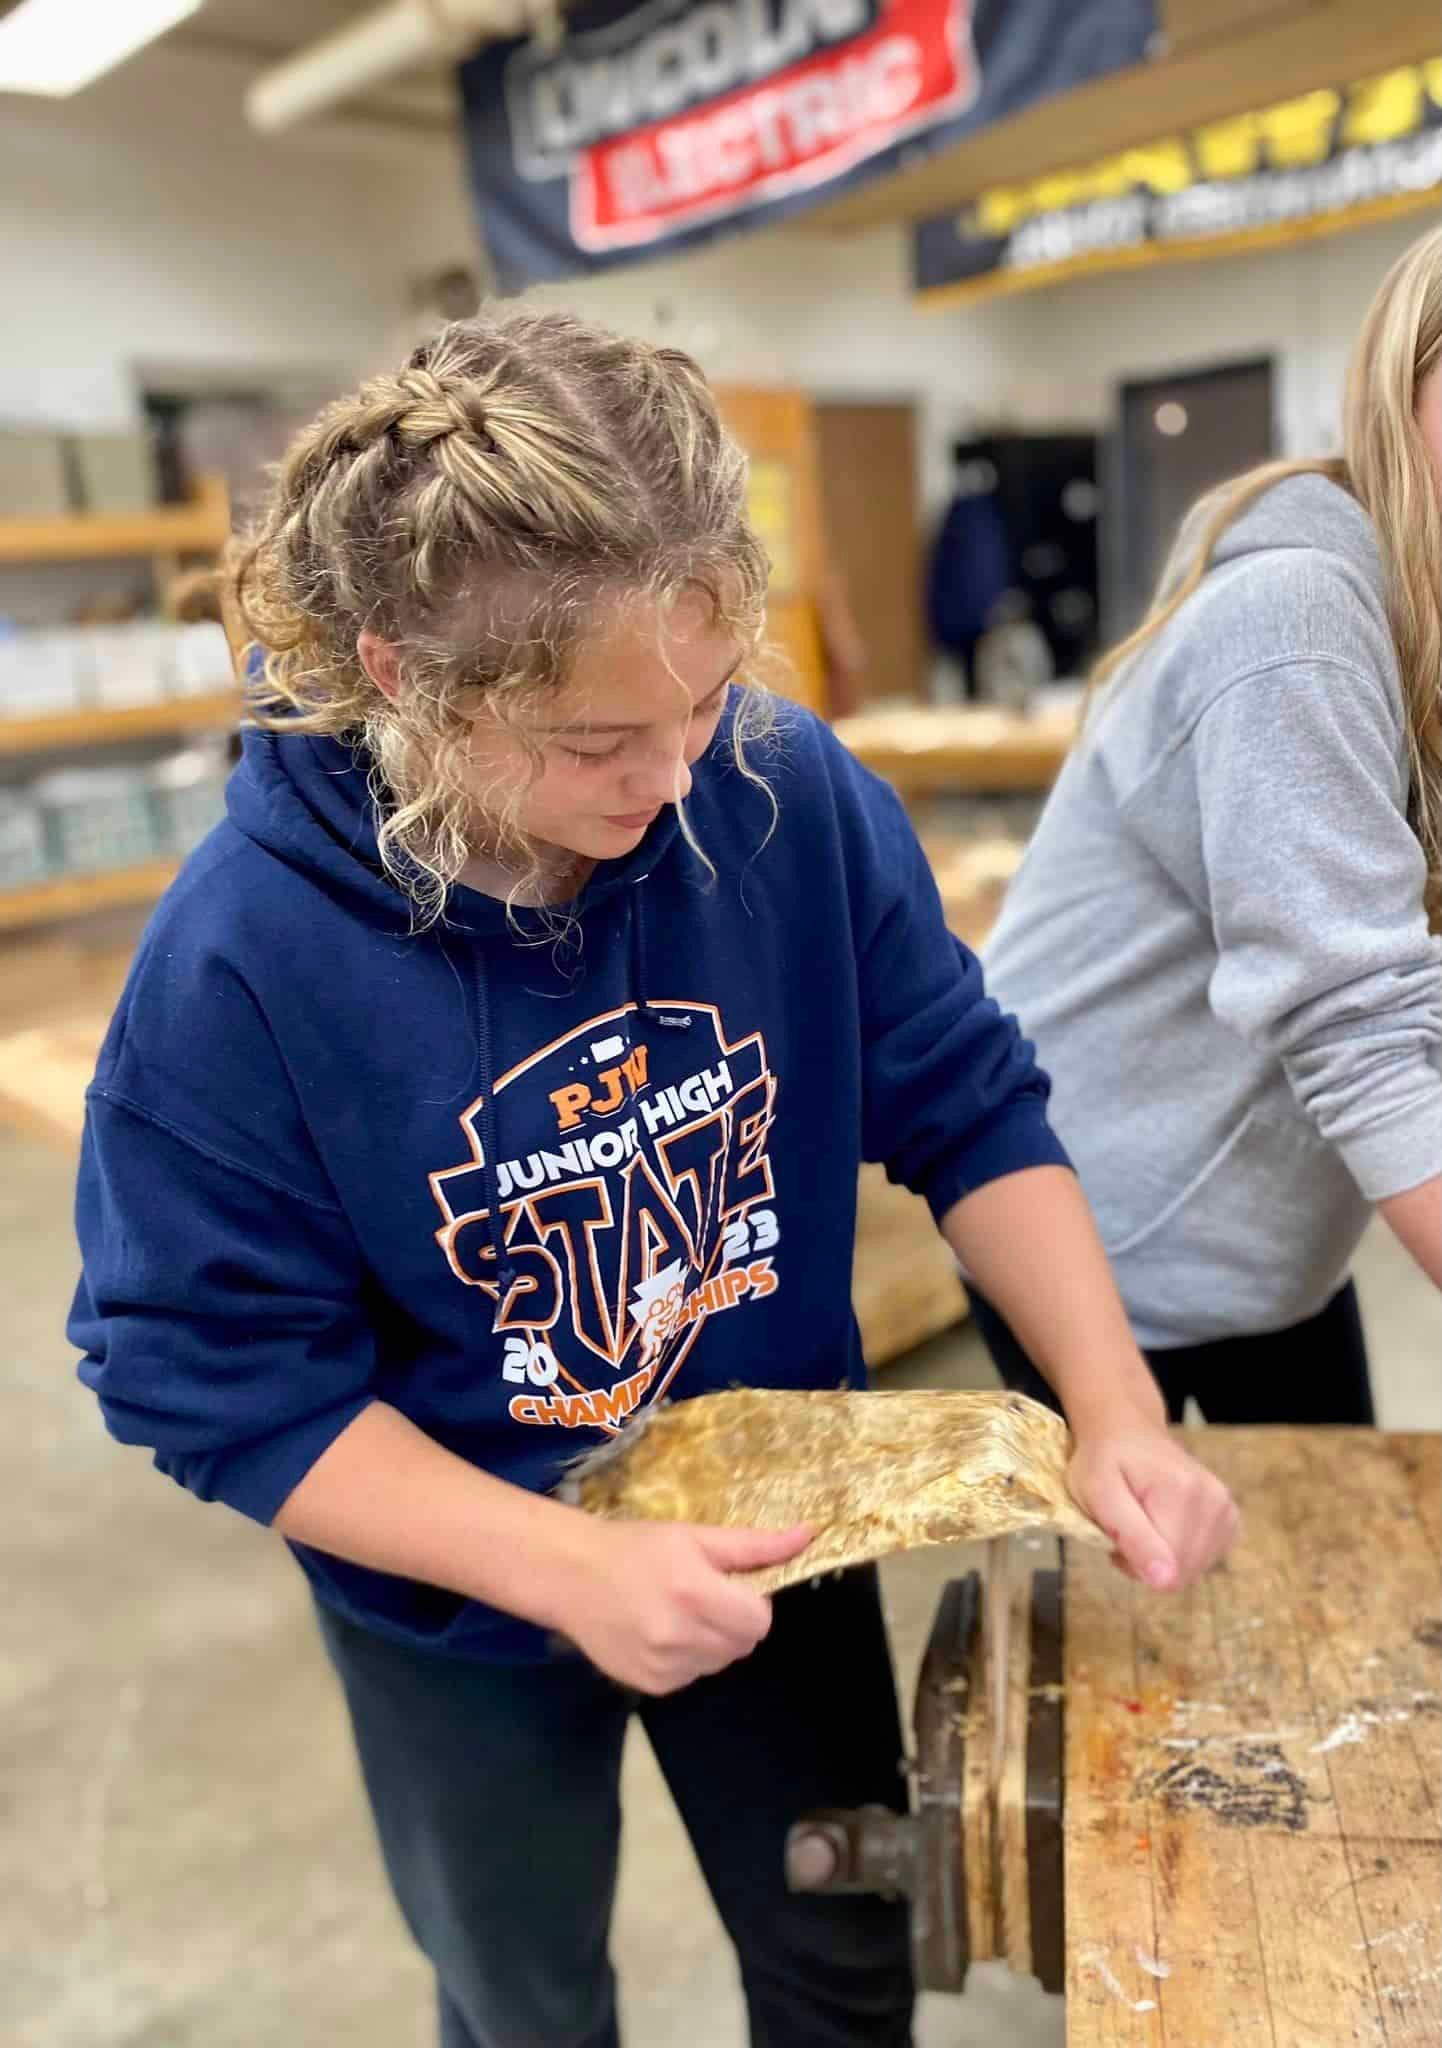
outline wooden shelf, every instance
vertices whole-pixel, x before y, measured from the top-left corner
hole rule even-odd
[[[229,496],[222,480],[211,476],[200,479],[196,497],[188,504],[159,506],[144,512],[119,514],[79,513],[57,517],[0,519],[0,563],[13,564],[135,557],[172,557],[219,552],[230,532]]]
[[[146,903],[160,897],[179,871],[180,862],[175,859],[159,859],[134,866],[90,875],[67,875],[0,891],[0,932],[21,930],[101,910]]]
[[[93,747],[148,737],[205,730],[228,730],[239,722],[242,702],[235,692],[227,691],[209,695],[170,699],[157,703],[117,709],[91,709],[32,717],[0,719],[0,759],[49,750]]]
[[[943,794],[1045,791],[1055,778],[1075,736],[1075,716],[1024,718],[989,709],[918,708],[861,714],[835,723],[836,735],[859,760],[906,796]]]

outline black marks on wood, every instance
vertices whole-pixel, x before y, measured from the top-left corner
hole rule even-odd
[[[1173,1814],[1208,1813],[1226,1826],[1303,1832],[1309,1825],[1307,1789],[1276,1743],[1236,1743],[1224,1761],[1210,1762],[1193,1757],[1183,1758],[1147,1778],[1139,1789],[1144,1796],[1157,1801]]]

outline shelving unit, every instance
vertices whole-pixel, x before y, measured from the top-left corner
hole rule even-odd
[[[0,567],[134,558],[148,561],[159,586],[178,573],[184,558],[217,555],[230,535],[229,495],[222,477],[202,476],[190,501],[132,513],[77,513],[60,517],[0,519]],[[0,761],[46,752],[84,751],[138,739],[226,729],[241,715],[239,693],[228,691],[123,708],[86,710],[0,719]],[[0,935],[107,909],[144,904],[162,894],[179,869],[175,858],[159,858],[133,866],[89,875],[67,874],[0,892]]]
[[[63,749],[83,749],[142,738],[228,729],[238,721],[242,705],[238,694],[230,691],[118,709],[78,711],[21,718],[0,719],[0,759]]]
[[[166,565],[183,555],[214,554],[224,545],[230,530],[229,498],[223,479],[203,476],[190,503],[158,506],[144,512],[116,514],[76,513],[57,517],[0,519],[0,564],[15,565],[49,562],[132,558],[149,558]]]
[[[0,891],[0,933],[16,931],[98,911],[142,904],[159,897],[178,873],[180,862],[172,857],[87,875],[67,874]]]

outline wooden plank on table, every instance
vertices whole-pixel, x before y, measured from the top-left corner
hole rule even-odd
[[[1172,1974],[1159,1982],[1167,2035],[1201,2039],[1220,2010],[1226,2014],[1225,2038],[1269,2044],[1311,2040],[1305,2000],[1277,2001],[1272,1976],[1297,1945],[1292,1918],[1298,1893],[1309,1903],[1349,1891],[1349,1867],[1328,1800],[1325,1766],[1308,1753],[1314,1738],[1304,1657],[1277,1617],[1287,1615],[1287,1588],[1267,1557],[1255,1548],[1183,1600],[1139,1595],[1139,1661],[1166,1672],[1175,1684],[1143,1783],[1150,1804],[1149,1834],[1158,1851],[1160,1955]],[[1281,1890],[1265,1878],[1260,1843],[1282,1842],[1299,1864],[1297,1883]],[[1350,1982],[1326,1986],[1326,2009],[1337,2012],[1366,1997],[1369,1979],[1354,1955]],[[1207,1459],[1213,1445],[1204,1438],[1195,1447]],[[1295,1846],[1306,1835],[1305,1857]]]
[[[1069,2042],[1092,2048],[1165,2048],[1155,1983],[1136,1953],[1155,1955],[1157,1918],[1145,1801],[1138,1796],[1127,1749],[1134,1736],[1131,1709],[1138,1687],[1135,1635],[1136,1589],[1098,1552],[1066,1560],[1066,1743],[1065,1886],[1067,1906],[1067,2021]]]
[[[1437,1561],[1415,1492],[1436,1451],[1372,1432],[1207,1429],[1194,1448],[1235,1490],[1247,1523],[1228,1564],[1186,1597],[1169,1599],[1123,1585],[1098,1555],[1069,1556],[1067,1866],[1072,2048],[1145,2039],[1135,2007],[1154,1997],[1167,2043],[1255,2042],[1258,2048],[1332,2048],[1333,2043],[1434,2043],[1442,2031],[1442,1976],[1434,1937],[1440,1831],[1436,1808],[1442,1678],[1436,1645]],[[1154,1916],[1154,1947],[1144,1948],[1147,1911]],[[1148,1961],[1163,1973],[1142,1989]]]
[[[1068,1777],[1068,1944],[1090,1981],[1091,2026],[1078,2023],[1075,2039],[1088,2043],[1131,2039],[1140,2011],[1155,2012],[1161,2039],[1269,2044],[1264,1951],[1248,1864],[1229,1823],[1247,1792],[1235,1779],[1230,1755],[1211,1750],[1221,1709],[1216,1696],[1214,1629],[1204,1595],[1171,1601],[1128,1585],[1099,1557],[1086,1561],[1091,1617],[1083,1605],[1073,1623],[1074,1587],[1068,1586],[1068,1646],[1087,1645],[1088,1692],[1080,1701],[1068,1691],[1068,1722],[1075,1727],[1077,1762]],[[1089,1833],[1075,1836],[1077,1773],[1084,1774],[1093,1819]],[[1095,1613],[1110,1603],[1129,1617],[1124,1643],[1115,1620],[1098,1632]]]
[[[1003,1955],[998,1900],[998,1849],[992,1793],[992,1743],[983,1636],[978,1638],[971,1676],[967,1738],[963,1757],[961,1797],[962,1864],[966,1879],[967,1947],[972,1962],[990,1961]]]
[[[1237,1565],[1271,1568],[1277,1594],[1269,1612],[1287,1611],[1302,1669],[1293,1704],[1311,1720],[1306,1758],[1326,1772],[1322,1796],[1331,1799],[1340,1831],[1349,1841],[1437,1841],[1442,1793],[1442,1650],[1436,1639],[1439,1575],[1403,1475],[1384,1438],[1367,1430],[1319,1432],[1280,1430],[1237,1434],[1233,1467],[1241,1485],[1276,1502]],[[1337,1542],[1337,1528],[1367,1532],[1365,1541]],[[1264,1654],[1274,1660],[1279,1648],[1274,1636]],[[1217,1595],[1237,1580],[1217,1580]]]
[[[1442,1976],[1442,1887],[1434,1844],[1394,1844],[1366,1858],[1356,1878],[1356,1894],[1365,1930],[1362,1946],[1385,2022],[1388,2048],[1435,2048],[1439,2037],[1437,2022],[1437,1985]]]
[[[1238,2048],[1276,2048],[1268,1990],[1266,1946],[1251,1867],[1227,1830],[1203,1825],[1189,1812],[1172,1813],[1159,1804],[1150,1814],[1145,1830],[1156,1887],[1156,1943],[1141,1966],[1159,2006],[1166,2042],[1238,2044]]]
[[[1385,1438],[1389,1456],[1397,1467],[1435,1561],[1442,1567],[1442,1437],[1425,1433],[1397,1433]]]
[[[1034,1867],[1031,1798],[1032,1751],[1030,1742],[1035,1644],[1033,1634],[1035,1576],[1017,1538],[1004,1539],[1009,1561],[1002,1577],[1008,1602],[1006,1685],[1003,1738],[995,1799],[995,1895],[999,1949],[1017,1975],[1038,1973],[1037,1944],[1049,1945],[1056,1929],[1033,1926]]]
[[[1281,2048],[1335,2048],[1336,2043],[1385,2045],[1389,2039],[1368,1957],[1350,1861],[1353,1847],[1336,1838],[1304,1836],[1293,1839],[1258,1832],[1247,1840],[1245,1854],[1264,1952],[1265,2031],[1257,2037]]]

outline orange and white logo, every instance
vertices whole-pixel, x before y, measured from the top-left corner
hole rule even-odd
[[[454,1275],[489,1304],[497,1372],[512,1390],[508,1410],[517,1423],[616,1430],[637,1407],[669,1388],[710,1317],[768,1297],[779,1285],[775,1256],[780,1236],[768,1146],[777,1090],[760,1032],[729,1042],[717,1009],[707,1003],[665,1002],[651,1007],[691,1018],[689,1030],[649,1030],[634,1004],[591,1018],[496,1080],[490,1123],[500,1154],[484,1159],[481,1097],[461,1114],[469,1158],[428,1177],[443,1223],[435,1235]],[[503,1297],[490,1204],[496,1201],[508,1273]]]

